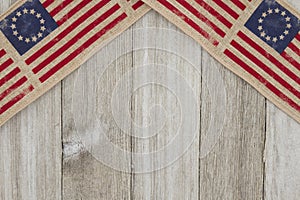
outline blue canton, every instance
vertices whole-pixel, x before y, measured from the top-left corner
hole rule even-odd
[[[47,11],[38,0],[30,0],[25,3],[13,12],[0,22],[0,28],[3,33],[19,53],[21,55],[25,54],[29,50],[42,40],[54,30],[58,27],[57,23],[53,19]]]
[[[298,33],[300,30],[300,23],[299,19],[278,3],[274,0],[264,0],[262,2],[254,13],[246,23],[245,26],[252,32],[262,40],[272,47],[279,53],[281,54]]]

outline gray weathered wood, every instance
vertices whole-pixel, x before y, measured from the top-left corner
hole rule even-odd
[[[62,159],[61,142],[61,87],[59,83],[58,85],[48,92],[42,97],[15,116],[0,128],[0,133],[1,137],[0,144],[0,199],[5,200],[19,200],[28,199],[32,200],[49,199],[61,199],[61,163]],[[0,0],[0,9],[2,13],[15,1]]]
[[[216,86],[219,81],[223,81],[227,96],[226,107],[223,103],[224,99],[210,103],[204,87],[202,94],[201,121],[202,122],[201,137],[205,134],[206,130],[205,128],[209,118],[217,119],[219,115],[205,117],[212,113],[212,109],[216,109],[220,112],[219,114],[225,113],[224,126],[219,128],[221,132],[220,136],[215,146],[207,156],[200,160],[200,192],[200,199],[224,199],[263,199],[263,175],[264,164],[262,158],[264,146],[265,130],[265,100],[257,91],[242,80],[224,68],[205,52],[203,55],[203,78],[212,93],[221,91],[222,87],[217,88]],[[216,74],[209,75],[211,70],[215,68],[222,74],[222,79],[216,78]],[[214,126],[222,126],[222,123],[218,123]]]
[[[146,199],[256,199],[276,200],[281,199],[297,200],[299,196],[300,178],[299,168],[300,152],[300,125],[267,101],[250,86],[220,65],[192,39],[182,35],[180,31],[156,12],[151,11],[145,17],[99,52],[78,70],[38,100],[22,111],[0,128],[0,199],[8,200],[31,199]],[[164,147],[176,135],[181,119],[185,119],[181,112],[185,102],[191,102],[194,97],[199,100],[196,111],[199,115],[196,137],[186,153],[183,147],[183,142],[188,135],[180,134],[181,144],[172,152],[165,152],[163,157],[141,160],[134,156],[139,152],[148,153]],[[102,149],[99,135],[107,135],[111,144],[130,154],[116,154],[117,149]],[[169,84],[173,84],[176,91],[192,89],[194,96],[182,98],[167,85],[159,84],[160,80],[165,80]],[[177,150],[185,153],[169,165],[159,165],[175,154]],[[0,0],[0,11],[6,10],[13,1]],[[121,88],[117,101],[112,101],[117,87]],[[184,89],[180,78],[184,78],[190,87]],[[300,10],[300,4],[297,0],[289,0]],[[150,125],[164,123],[160,130]],[[186,125],[183,133],[189,133],[191,128]],[[179,78],[174,76],[172,70],[178,72]],[[138,69],[145,69],[142,74],[138,73]],[[163,166],[159,171],[151,170]],[[150,84],[154,77],[157,82]],[[139,85],[145,81],[149,85]],[[127,76],[134,79],[122,79]]]
[[[132,197],[137,200],[142,199],[198,199],[199,129],[199,122],[201,82],[201,47],[189,37],[183,35],[182,32],[164,18],[152,10],[141,20],[134,25],[133,29],[145,31],[136,31],[134,35],[134,44],[133,48],[139,48],[144,47],[143,49],[134,51],[134,70],[139,71],[137,70],[145,65],[147,69],[141,74],[137,73],[134,77],[133,82],[134,87],[138,87],[140,82],[152,83],[153,79],[152,76],[156,77],[153,84],[148,84],[135,91],[133,96],[132,117],[137,126],[144,127],[143,131],[139,130],[132,131],[135,136],[132,144],[133,152],[143,152],[145,153],[159,151],[159,149],[164,148],[163,156],[154,156],[149,159],[144,158],[142,161],[133,157],[133,170],[146,173],[137,174],[133,174]],[[186,104],[193,104],[194,100],[198,100],[195,105],[197,116],[193,116],[194,123],[198,124],[194,133],[191,124],[184,120],[189,117],[181,111],[186,108]],[[173,143],[172,138],[175,138],[176,134],[180,134],[180,141],[176,147],[169,152],[167,151],[169,143]],[[191,146],[185,150],[184,142],[191,133],[196,136],[191,141]],[[168,166],[165,162],[172,157],[176,158],[176,153],[184,153],[183,155],[179,154],[176,160]],[[161,115],[156,109],[156,114],[152,114],[154,105],[159,105],[161,110],[165,115]],[[182,90],[191,90],[194,92],[190,95],[182,95]],[[161,170],[147,172],[150,166],[154,166],[152,170],[162,167]],[[151,127],[156,123],[164,122],[159,130],[157,126]],[[188,87],[181,81],[181,77],[185,79],[189,85]],[[183,132],[178,132],[181,124],[183,127]],[[146,136],[153,136],[146,139],[140,139]],[[176,70],[179,74],[172,73],[172,70]],[[193,115],[192,111],[189,115]]]
[[[11,200],[30,199],[34,200],[47,199],[61,199],[61,193],[61,132],[60,109],[61,90],[60,85],[58,85],[30,106],[19,113],[3,126],[0,129],[1,136],[0,145],[0,199],[7,200]]]
[[[74,75],[70,76],[64,83],[64,134],[65,152],[64,175],[64,198],[69,199],[83,197],[89,199],[97,199],[99,195],[105,199],[109,198],[156,199],[216,199],[220,198],[229,199],[260,199],[263,195],[263,156],[265,125],[265,99],[251,87],[218,64],[206,53],[202,53],[197,44],[174,40],[173,43],[165,43],[163,48],[159,45],[165,41],[151,40],[151,35],[140,34],[134,29],[152,27],[163,28],[167,31],[156,31],[155,38],[171,38],[179,32],[170,33],[168,31],[177,29],[155,12],[151,12],[133,27],[133,50],[143,44],[152,47],[148,49],[134,50],[134,54],[127,54],[117,59],[117,63],[109,67],[104,77],[100,76],[99,69],[105,67],[106,59],[112,59],[107,52],[115,52],[119,43],[129,45],[126,41],[131,41],[127,33],[122,35],[117,42],[111,44],[112,48],[97,54],[98,60],[91,60]],[[148,85],[140,88],[136,91],[130,91],[138,83],[148,79],[154,74],[150,69],[140,76],[135,75],[136,68],[141,67],[149,62],[158,65],[168,65],[179,71],[182,76],[189,80],[196,96],[201,100],[201,130],[201,149],[199,138],[194,141],[188,152],[174,163],[158,171],[139,174],[126,174],[118,172],[99,163],[91,151],[86,150],[80,140],[82,133],[96,131],[99,127],[91,124],[100,109],[100,121],[110,128],[105,134],[114,135],[111,139],[114,143],[134,152],[143,152],[154,151],[162,147],[174,136],[178,111],[178,103],[171,92],[162,86]],[[124,132],[117,126],[111,113],[112,106],[110,101],[113,91],[125,72],[132,73],[134,78],[124,89],[133,95],[129,106],[130,118],[120,111],[121,116],[129,125],[124,133],[134,136],[130,141],[123,136]],[[145,137],[152,132],[151,128],[141,132],[135,126],[144,127],[159,119],[155,114],[151,116],[152,108],[154,104],[162,105],[167,113],[173,111],[172,115],[167,115],[166,123],[158,134],[148,140],[143,141],[140,137]],[[201,72],[201,56],[204,75],[197,76],[179,56],[163,49],[176,48],[176,42],[181,50],[195,58]],[[163,160],[142,161],[135,158],[133,152],[132,161],[132,172],[149,169]],[[155,75],[172,81],[172,77],[168,77],[168,71],[162,67],[162,72]],[[222,89],[228,96],[218,98],[218,92]],[[221,118],[216,115],[224,115],[224,124]],[[173,155],[165,154],[165,159]],[[79,132],[79,139],[75,132]],[[219,124],[214,119],[220,120]],[[111,177],[117,177],[117,181]],[[100,153],[94,150],[95,154]],[[200,99],[201,87],[202,94]]]
[[[267,117],[267,135],[265,155],[266,168],[265,195],[266,199],[278,200],[281,199],[288,199],[295,200],[299,199],[300,193],[299,189],[300,187],[300,173],[299,169],[300,159],[300,124],[295,121],[288,116],[272,104],[268,102]]]
[[[124,55],[117,61],[117,57],[123,49],[132,46],[132,37],[130,33],[123,34],[99,52],[78,70],[63,81],[63,119],[64,123],[63,128],[64,157],[63,168],[63,197],[65,200],[70,199],[130,199],[130,173],[119,172],[111,168],[100,162],[97,158],[98,153],[105,153],[112,160],[118,161],[118,158],[111,156],[106,148],[103,152],[95,150],[96,144],[90,148],[86,138],[96,136],[101,134],[100,125],[106,131],[102,133],[107,135],[113,143],[126,149],[130,150],[131,147],[130,138],[123,134],[121,130],[116,125],[112,116],[110,99],[114,88],[120,78],[128,71],[132,68],[132,57],[130,54]],[[127,159],[130,164],[130,157]]]

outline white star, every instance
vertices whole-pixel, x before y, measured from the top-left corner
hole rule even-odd
[[[287,17],[285,18],[286,22],[288,22],[292,19],[289,17]]]
[[[13,31],[13,35],[17,36],[18,35],[18,31]]]
[[[260,33],[261,37],[264,37],[266,35],[265,31],[264,31]]]
[[[22,41],[23,39],[24,38],[20,35],[18,38],[19,41]]]
[[[40,38],[44,35],[43,34],[39,32],[38,35],[39,39]]]
[[[258,21],[259,23],[263,23],[263,19],[261,18],[259,18]]]
[[[286,14],[286,12],[284,11],[280,13],[282,14],[280,15],[285,16]]]
[[[267,13],[265,11],[263,14],[262,12],[262,17],[266,17],[267,15]]]
[[[266,38],[267,41],[270,41],[271,39],[270,35],[269,37],[268,35]]]
[[[278,9],[277,7],[275,10],[275,13],[279,13],[280,11],[279,7]]]
[[[264,28],[262,26],[258,26],[258,30],[260,31]]]
[[[276,43],[278,41],[277,37],[274,37],[272,41]]]
[[[17,28],[16,27],[15,23],[14,25],[13,23],[10,27],[13,29]]]
[[[44,18],[43,20],[42,18],[40,21],[41,24],[44,24],[45,22]]]
[[[29,13],[28,12],[28,11],[25,7],[23,10],[24,15],[25,14]]]
[[[41,26],[40,30],[41,28],[41,31],[45,31],[46,30],[45,26]]]
[[[39,14],[38,12],[36,15],[37,18],[40,18],[41,16],[40,12]]]
[[[287,31],[286,29],[284,32],[285,35],[288,35],[289,33],[288,29]]]
[[[15,18],[14,16],[12,19],[13,22],[16,22],[17,20],[16,16]]]
[[[273,12],[273,9],[269,9],[268,12],[270,14],[274,13]]]
[[[280,40],[283,40],[285,37],[286,36],[280,35]]]
[[[22,15],[21,12],[17,12],[16,15],[19,17]]]
[[[31,9],[30,12],[30,14],[35,14],[35,10],[33,9]]]
[[[28,39],[27,37],[25,40],[26,43],[29,43],[30,41],[29,37]]]
[[[292,26],[291,24],[287,24],[286,27],[290,29]]]
[[[36,42],[37,41],[37,37],[35,36],[33,36],[32,39],[33,42]]]

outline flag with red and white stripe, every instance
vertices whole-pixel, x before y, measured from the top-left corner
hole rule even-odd
[[[78,67],[94,53],[98,49],[124,30],[146,13],[150,9],[143,2],[135,0],[131,1],[103,0],[40,0],[29,0],[18,2],[7,12],[0,17],[0,39],[1,43],[0,50],[0,125],[16,113],[49,89],[67,75]]]
[[[0,98],[0,102],[5,102],[1,104],[0,111],[0,115],[1,115],[5,112],[17,102],[21,100],[26,94],[30,92],[34,89],[32,85],[28,82],[28,78],[21,73],[21,70],[15,62],[7,53],[4,49],[0,49],[0,74],[1,72],[0,81],[0,85],[1,91]],[[21,87],[23,88],[21,89],[17,89]],[[17,92],[13,91],[17,90]]]
[[[182,0],[144,0],[144,1],[171,21],[185,32],[196,40],[217,59],[223,64],[248,82],[270,100],[293,117],[300,122],[300,18],[298,13],[286,3],[280,0]]]

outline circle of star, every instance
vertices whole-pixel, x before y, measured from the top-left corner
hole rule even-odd
[[[23,41],[28,44],[29,43],[31,42],[36,43],[39,38],[43,37],[43,33],[46,29],[45,25],[45,21],[42,17],[40,13],[36,12],[36,10],[35,9],[31,9],[29,10],[25,8],[21,11],[18,11],[14,17],[11,18],[12,22],[11,26],[10,26],[13,32],[13,35],[18,38],[19,41]],[[17,20],[23,15],[32,15],[36,17],[39,20],[40,24],[40,31],[36,34],[31,37],[25,37],[20,34],[17,30],[16,24]]]
[[[291,19],[287,14],[286,11],[282,11],[278,8],[274,9],[268,9],[268,11],[262,13],[261,17],[258,19],[258,23],[259,23],[258,29],[260,32],[260,37],[264,38],[265,40],[274,42],[275,43],[281,40],[285,40],[283,39],[289,34],[289,30],[292,28],[292,24],[290,23]],[[265,32],[262,24],[267,16],[273,14],[279,15],[285,18],[286,24],[286,26],[284,32],[278,37],[273,37],[269,35]]]

